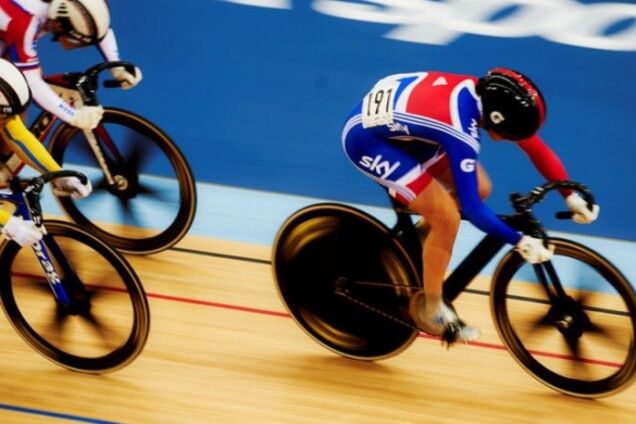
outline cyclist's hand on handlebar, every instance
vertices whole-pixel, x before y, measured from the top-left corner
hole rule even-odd
[[[72,177],[63,177],[57,178],[52,182],[53,188],[53,193],[58,196],[69,196],[75,199],[80,199],[88,196],[92,191],[92,186],[89,179],[86,184],[82,184],[78,178],[70,176]]]
[[[123,67],[115,67],[111,69],[112,77],[121,82],[121,89],[128,89],[132,88],[138,84],[142,79],[142,73],[139,67],[135,67],[133,75],[129,72]]]
[[[95,128],[99,123],[102,118],[104,111],[103,106],[86,106],[75,110],[73,117],[70,123],[74,126],[84,130],[91,130]]]
[[[7,239],[16,241],[21,246],[31,245],[42,239],[44,228],[45,227],[37,228],[33,222],[29,220],[25,221],[20,217],[12,216],[2,228],[2,233]]]
[[[528,262],[532,264],[538,264],[549,260],[553,257],[554,246],[550,245],[547,249],[544,245],[543,240],[525,235],[524,235],[515,247],[515,250],[520,253],[523,258]]]
[[[588,224],[593,222],[597,219],[600,208],[597,204],[591,205],[591,210],[588,206],[587,202],[577,193],[572,193],[566,197],[566,205],[572,214],[572,220],[579,224]]]

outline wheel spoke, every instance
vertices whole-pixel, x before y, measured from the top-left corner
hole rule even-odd
[[[144,226],[140,221],[137,214],[133,210],[130,199],[121,197],[119,199],[119,206],[121,207],[116,208],[119,218],[118,222],[140,228]]]
[[[566,336],[564,340],[571,356],[571,360],[569,361],[570,375],[578,379],[589,380],[590,376],[591,376],[589,366],[584,360],[589,358],[585,358],[580,337]]]
[[[624,332],[620,332],[598,324],[590,322],[589,327],[586,331],[592,334],[598,335],[606,339],[610,342],[615,346],[627,347],[629,344],[629,338],[626,338]]]
[[[174,204],[179,205],[180,194],[178,190],[178,187],[170,185],[169,188],[162,187],[157,185],[147,184],[149,183],[143,184],[139,183],[139,194],[143,195],[144,199],[155,201],[157,202]]]
[[[81,205],[82,209],[90,209],[94,203],[100,201],[100,199],[103,199],[103,195],[111,196],[108,191],[108,184],[105,178],[104,179],[103,174],[99,174],[103,176],[99,179],[91,179],[91,184],[93,188],[91,195],[81,199]]]
[[[559,239],[551,239],[556,247],[554,257],[548,264],[533,267],[535,275],[530,275],[518,256],[508,256],[498,267],[498,277],[493,284],[492,294],[496,325],[507,347],[529,372],[550,387],[568,394],[589,397],[603,396],[621,390],[632,378],[634,359],[634,324],[631,312],[636,308],[632,286],[619,271],[597,253],[577,243]],[[546,303],[541,293],[545,292],[546,283],[550,286],[549,312],[545,313],[540,305]],[[537,280],[543,285],[538,287]]]
[[[45,336],[50,335],[59,343],[63,342],[63,337],[64,329],[68,321],[69,313],[63,309],[64,307],[56,303],[56,307],[52,311],[52,316],[50,320],[48,325],[44,327],[43,332]]]
[[[104,349],[112,350],[118,346],[118,343],[112,341],[116,338],[111,336],[117,332],[105,324],[99,319],[90,311],[80,316],[91,325],[91,328],[95,333],[98,337]]]
[[[126,137],[127,151],[125,155],[125,166],[128,171],[137,174],[141,174],[140,170],[148,163],[150,158],[153,154],[153,150],[148,144],[145,137],[138,133],[131,130]]]
[[[94,169],[84,171],[90,176],[94,191],[93,195],[78,201],[74,199],[60,199],[61,206],[71,219],[84,225],[86,229],[101,235],[107,242],[119,249],[141,253],[152,253],[164,250],[181,239],[192,223],[195,210],[196,198],[192,176],[184,159],[178,152],[173,142],[150,123],[146,123],[140,118],[119,110],[107,110],[100,125],[95,131],[106,160],[106,164],[115,182],[115,186],[108,185],[82,131],[72,130],[62,132],[51,144],[54,157],[61,162],[88,165]],[[144,233],[130,232],[124,223],[140,228],[148,227],[153,229]],[[153,214],[157,210],[162,213]]]
[[[530,334],[534,334],[543,329],[549,328],[550,327],[554,327],[554,319],[549,310],[546,314],[535,319],[530,321],[528,325],[528,331]]]
[[[25,281],[20,283],[21,286],[27,287],[32,290],[38,294],[47,294],[53,296],[52,290],[48,282],[44,276],[41,277],[33,275],[27,275],[20,273],[14,275]]]

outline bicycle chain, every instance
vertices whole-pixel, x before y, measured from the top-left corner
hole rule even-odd
[[[423,331],[418,327],[377,308],[366,303],[348,294],[348,290],[343,288],[335,288],[334,293],[356,304],[381,316],[406,327],[412,330],[420,332]],[[442,344],[445,344],[448,349],[458,340],[458,335],[462,325],[465,325],[461,320],[459,324],[451,323],[441,337]]]
[[[335,293],[356,304],[381,316],[406,327],[410,329],[420,331],[418,327],[405,321],[390,314],[366,303],[348,294],[348,290],[340,288],[335,289]]]

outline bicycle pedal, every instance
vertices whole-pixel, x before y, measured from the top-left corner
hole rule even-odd
[[[460,337],[461,331],[461,324],[453,322],[447,325],[444,332],[441,336],[441,341],[443,346],[444,346],[448,349],[458,341]]]
[[[471,341],[477,340],[481,336],[481,332],[476,328],[468,326],[461,320],[449,324],[445,330],[444,334],[442,336],[442,343],[446,344],[447,348],[458,341],[462,341],[466,344]]]
[[[334,282],[334,293],[338,295],[348,295],[350,292],[349,285],[350,279],[346,277],[338,277]]]

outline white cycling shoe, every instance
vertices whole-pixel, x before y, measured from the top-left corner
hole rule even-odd
[[[437,308],[431,311],[426,311],[426,299],[423,292],[419,292],[411,297],[409,311],[412,318],[419,329],[431,335],[442,337],[443,341],[451,344],[456,341],[464,341],[464,342],[477,340],[481,334],[478,328],[469,326],[462,322],[453,309],[443,301],[439,302]]]

